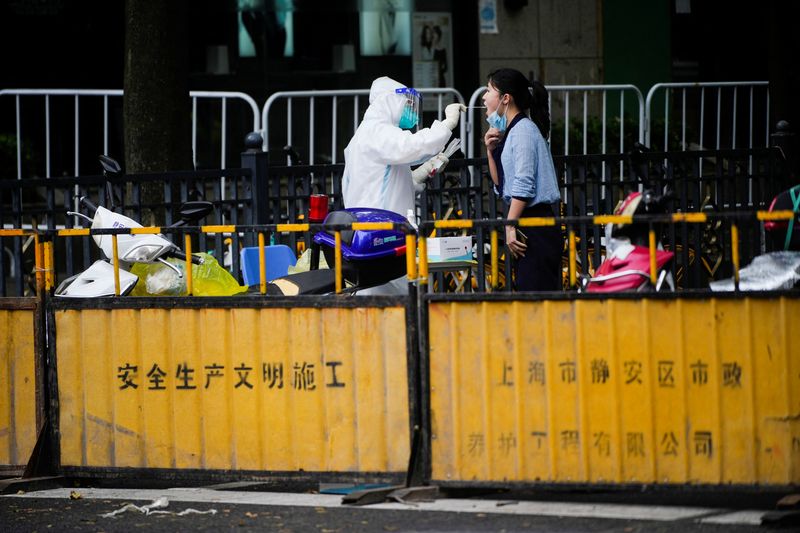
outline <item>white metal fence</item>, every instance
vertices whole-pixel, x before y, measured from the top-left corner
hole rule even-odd
[[[42,169],[46,177],[52,177],[52,149],[53,139],[51,128],[55,120],[51,109],[55,99],[72,99],[72,121],[73,136],[72,143],[74,175],[79,175],[82,155],[87,152],[94,158],[101,146],[81,141],[81,130],[86,127],[89,113],[82,113],[87,109],[102,104],[102,124],[92,122],[98,129],[102,128],[102,152],[108,154],[110,140],[122,146],[121,133],[121,128],[116,128],[112,134],[110,109],[121,104],[123,90],[53,89],[0,89],[0,106],[5,100],[13,99],[16,141],[16,172],[18,180],[23,177],[23,152],[25,148],[25,126],[35,129],[44,128],[44,165]],[[234,146],[238,153],[244,136],[251,131],[258,131],[260,127],[258,107],[254,99],[245,93],[237,92],[191,91],[192,107],[192,140],[193,160],[197,165],[198,143],[198,128],[207,134],[213,130],[213,136],[218,135],[221,143],[219,164],[222,169],[227,167],[226,152]],[[243,131],[230,143],[228,132],[228,109],[230,100],[236,101],[243,107],[240,111],[248,117]],[[219,103],[219,116],[208,115],[210,121],[201,123],[198,119],[198,103],[201,99]],[[23,108],[32,116],[37,118],[41,115],[42,120],[37,127],[23,117]],[[42,162],[33,162],[33,166],[38,167]],[[58,113],[59,119],[63,118],[63,113]],[[40,132],[32,132],[38,137]]]
[[[656,150],[711,150],[766,147],[770,146],[769,101],[769,83],[765,81],[744,81],[740,82],[663,83],[652,86],[646,98],[647,125],[645,143]],[[748,177],[746,181],[748,205],[753,203],[753,162],[751,156],[748,160]],[[715,188],[712,200],[717,204],[724,203]],[[698,173],[701,177],[704,172],[703,163],[699,160]],[[671,119],[679,114],[679,120]],[[680,113],[675,112],[679,105]],[[663,108],[663,115],[658,110]]]
[[[553,126],[551,141],[555,154],[625,152],[632,138],[663,151],[769,146],[769,87],[766,81],[747,82],[661,83],[652,87],[645,99],[634,85],[548,85]],[[192,145],[195,164],[212,165],[227,168],[229,153],[240,153],[244,136],[251,131],[262,132],[264,151],[272,144],[291,145],[303,151],[308,164],[341,161],[344,148],[358,125],[368,104],[368,89],[278,92],[271,95],[260,110],[254,98],[242,92],[192,91]],[[49,89],[0,89],[0,111],[5,131],[11,131],[10,122],[15,122],[16,146],[16,178],[28,175],[52,176],[53,129],[59,130],[60,172],[65,172],[65,161],[71,158],[71,171],[80,175],[80,162],[88,153],[93,160],[99,149],[108,154],[110,141],[121,147],[121,124],[112,125],[111,108],[119,115],[122,90]],[[481,155],[480,135],[484,127],[484,113],[475,107],[486,88],[479,87],[469,98],[469,108],[460,125],[462,149],[468,158]],[[425,96],[422,125],[442,116],[444,107],[454,101],[465,103],[460,93],[452,88],[426,88],[419,91]],[[26,144],[36,139],[38,161],[28,163],[29,169],[24,168]],[[231,102],[235,102],[239,130],[231,132]],[[209,100],[202,113],[197,109],[199,100]],[[71,128],[68,139],[63,138],[64,127]],[[54,116],[55,101],[59,110]]]
[[[319,132],[324,127],[330,127],[330,163],[338,163],[344,148],[357,128],[368,104],[369,89],[353,90],[290,91],[273,93],[267,100],[262,109],[263,139],[263,150],[268,152],[270,143],[270,126],[276,122],[276,111],[283,106],[285,113],[285,122],[281,122],[281,126],[285,126],[286,138],[279,143],[302,148],[307,154],[307,164],[314,164],[318,161],[321,151],[317,149],[316,140],[329,132]],[[438,120],[442,118],[444,107],[456,101],[463,104],[464,100],[459,92],[451,88],[423,88],[417,89],[423,96],[423,118],[430,108]],[[304,118],[307,125],[307,130],[298,134],[300,123]],[[462,120],[460,134],[463,145],[465,138],[465,125]],[[341,127],[351,121],[352,127]],[[287,156],[287,165],[291,163]],[[302,110],[295,109],[302,105]],[[303,102],[296,106],[297,101]]]
[[[717,149],[744,147],[765,147],[769,145],[770,126],[769,121],[769,83],[765,81],[744,81],[739,82],[661,83],[654,85],[647,94],[645,111],[647,119],[645,142],[648,146],[666,151],[673,149],[688,150]],[[679,120],[673,119],[679,106]],[[657,124],[661,132],[654,132]],[[713,131],[712,138],[707,134]]]
[[[580,153],[588,153],[590,141],[593,133],[590,129],[591,119],[598,119],[600,153],[608,153],[608,138],[614,127],[620,138],[615,147],[621,154],[625,149],[625,121],[627,116],[633,120],[634,136],[640,142],[644,140],[645,117],[644,99],[640,90],[633,85],[624,85],[559,85],[547,86],[550,102],[551,122],[562,130],[563,148],[558,155],[565,155],[576,152],[570,152],[570,134],[573,124],[578,123],[578,139],[582,146]],[[483,112],[475,107],[486,90],[485,86],[474,90],[469,101],[469,112],[467,124],[468,140],[468,157],[474,157],[482,143],[475,137],[483,131]],[[553,132],[551,128],[551,146],[553,142]],[[576,98],[578,103],[573,107],[573,103]],[[625,112],[632,107],[634,111]]]

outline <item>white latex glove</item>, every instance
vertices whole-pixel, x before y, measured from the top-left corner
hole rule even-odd
[[[460,112],[466,112],[467,109],[465,105],[458,103],[454,103],[446,106],[445,111],[445,118],[443,122],[451,131],[455,129],[458,124],[460,117]]]
[[[412,172],[412,178],[415,184],[421,184],[426,182],[429,178],[442,171],[449,162],[449,158],[442,153],[439,153],[426,161]]]

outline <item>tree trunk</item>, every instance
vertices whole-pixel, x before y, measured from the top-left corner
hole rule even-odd
[[[188,86],[187,0],[154,1],[150,0],[126,0],[126,27],[123,112],[124,118],[125,164],[127,173],[192,170],[191,143],[191,103]],[[142,186],[141,204],[155,206],[164,202],[163,183],[153,182]],[[163,209],[143,210],[142,225],[158,225],[157,220],[163,221]]]

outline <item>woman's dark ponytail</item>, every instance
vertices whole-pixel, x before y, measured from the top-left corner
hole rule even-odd
[[[544,85],[539,80],[534,80],[529,87],[531,95],[531,101],[530,112],[531,118],[537,126],[545,139],[549,139],[551,124],[548,93]]]

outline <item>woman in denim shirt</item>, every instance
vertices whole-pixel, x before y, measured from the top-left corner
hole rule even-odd
[[[557,217],[560,197],[553,161],[546,139],[549,135],[550,121],[547,91],[540,82],[530,83],[524,75],[513,69],[500,69],[491,73],[483,99],[490,128],[484,137],[488,158],[488,164],[495,191],[508,206],[507,219],[513,220],[530,217]],[[506,243],[512,256],[516,290],[527,291],[559,290],[561,286],[561,255],[563,247],[563,238],[559,229],[554,226],[518,228],[505,226]]]

